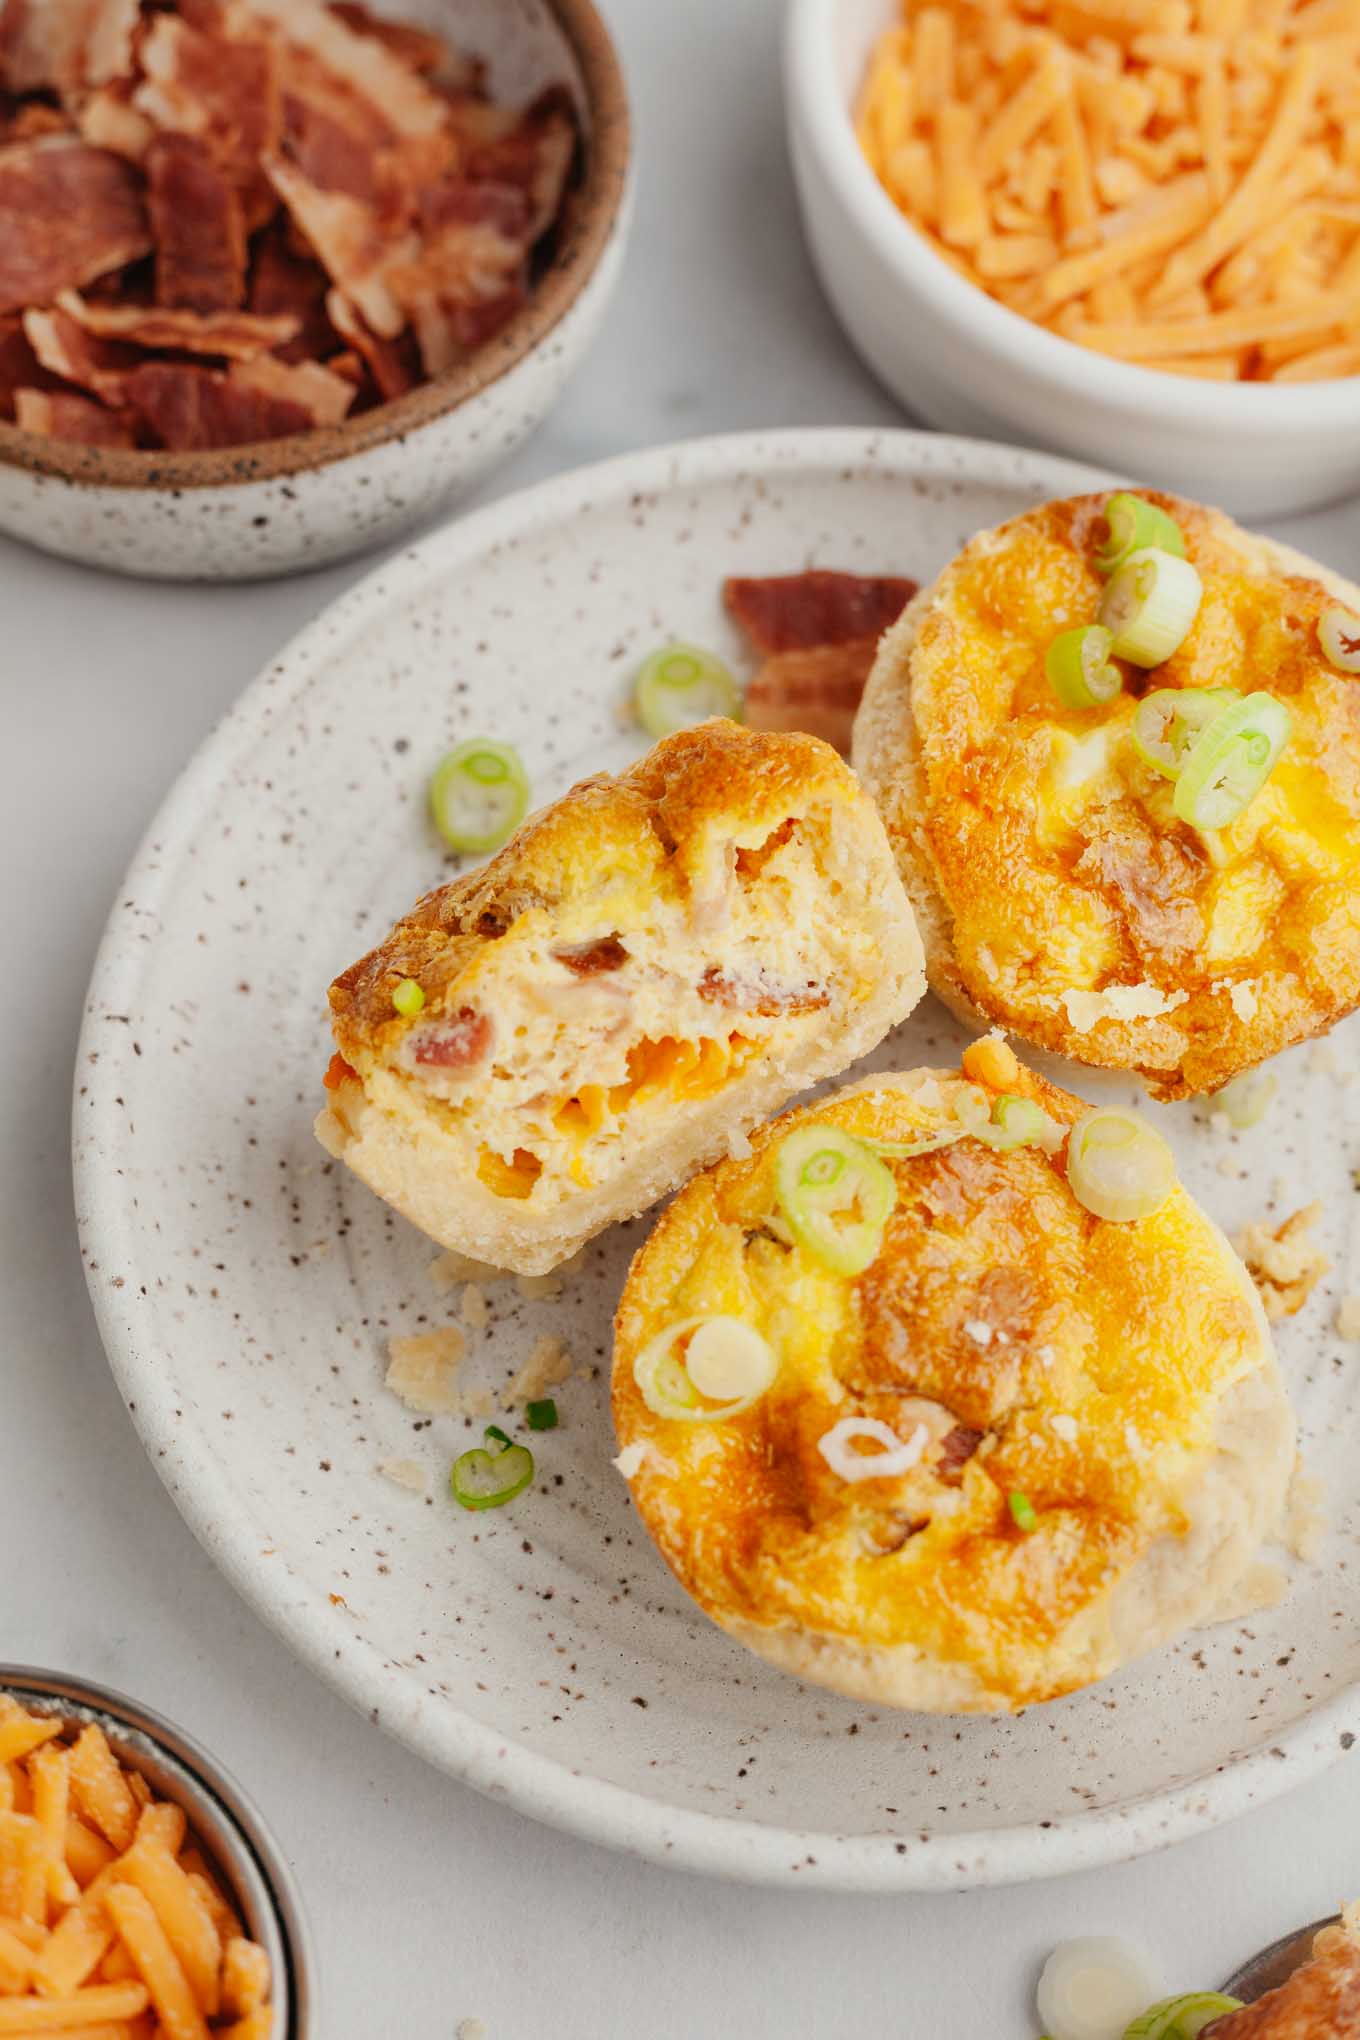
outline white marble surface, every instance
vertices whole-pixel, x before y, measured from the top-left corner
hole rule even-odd
[[[1213,1981],[1258,1943],[1360,1891],[1360,1766],[1352,1764],[1229,1829],[1115,1871],[1015,1890],[926,1899],[860,1900],[731,1888],[634,1864],[534,1826],[436,1775],[384,1739],[294,1664],[200,1556],[144,1457],[106,1371],[85,1295],[72,1232],[67,1129],[71,1065],[86,976],[121,870],[169,779],[264,657],[363,567],[278,585],[224,591],[140,585],[82,572],[5,543],[0,549],[0,848],[8,1013],[0,1098],[0,1655],[86,1673],[137,1693],[203,1738],[258,1796],[298,1873],[315,1931],[327,2040],[452,2040],[460,2018],[481,2017],[489,2040],[597,2040],[641,2027],[652,2039],[955,2034],[966,2040],[1028,2040],[1034,1966],[1057,1937],[1120,1930],[1147,1944],[1176,1986]],[[821,301],[801,248],[783,150],[775,73],[779,0],[693,0],[681,11],[652,0],[609,0],[632,76],[641,133],[641,202],[631,262],[604,340],[551,424],[487,493],[648,441],[744,426],[892,421],[895,410],[852,360]],[[1360,541],[1360,503],[1291,524],[1286,535],[1350,570]]]

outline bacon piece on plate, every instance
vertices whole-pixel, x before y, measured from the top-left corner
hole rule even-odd
[[[355,401],[355,384],[318,362],[284,363],[264,354],[252,361],[233,363],[228,372],[229,380],[238,387],[295,404],[307,412],[309,424],[330,427],[342,421]]]
[[[122,341],[145,350],[164,349],[223,358],[246,360],[270,352],[292,340],[298,331],[298,319],[288,314],[266,317],[243,311],[200,314],[192,311],[146,305],[97,302],[73,292],[63,292],[58,300],[61,309],[98,338]]]
[[[17,93],[54,88],[65,98],[129,74],[133,67],[133,38],[139,16],[139,0],[0,0],[0,84]]]
[[[763,579],[731,579],[724,585],[725,606],[765,661],[746,688],[746,722],[760,730],[797,730],[820,737],[845,753],[849,750],[854,717],[883,631],[896,620],[917,586],[909,580],[811,570],[801,574]]]
[[[326,298],[326,308],[331,326],[363,360],[381,399],[389,401],[408,392],[420,378],[420,364],[412,335],[404,334],[395,340],[382,339],[371,331],[357,310],[340,290],[332,290]]]
[[[250,312],[266,317],[291,316],[297,321],[296,337],[273,350],[286,360],[322,359],[336,347],[340,331],[328,314],[328,278],[311,254],[300,254],[293,248],[286,224],[281,219],[270,226],[255,244],[249,287]]]
[[[403,65],[425,75],[445,73],[455,60],[448,44],[441,36],[410,24],[382,19],[356,0],[331,0],[330,10],[352,33],[381,42]]]
[[[233,39],[198,28],[172,14],[155,15],[140,51],[144,80],[134,95],[135,107],[159,128],[193,136],[206,146],[232,181],[244,189],[258,184],[258,159],[278,149],[283,130],[279,56],[276,47],[263,35],[258,39]]]
[[[125,377],[126,400],[153,442],[165,448],[180,451],[240,445],[307,431],[313,423],[310,411],[298,403],[241,385],[231,378],[200,365],[158,361],[144,363]]]
[[[132,448],[136,442],[130,422],[97,402],[71,391],[18,388],[14,396],[16,422],[21,429],[40,436],[75,441],[89,445],[117,448]]]
[[[229,311],[245,303],[247,253],[245,219],[239,194],[202,142],[183,134],[159,135],[146,153],[147,202],[156,250],[156,299],[161,307],[205,313]]]
[[[91,148],[76,137],[54,136],[0,150],[0,218],[7,224],[0,240],[0,313],[50,301],[61,289],[80,286],[147,253],[152,246],[137,177],[128,164],[110,152]]]
[[[123,376],[140,359],[134,350],[98,340],[59,306],[46,309],[32,308],[23,314],[24,332],[36,359],[50,374],[86,390],[108,404],[119,407],[123,400]]]
[[[755,651],[762,655],[843,643],[851,640],[880,636],[898,617],[918,586],[914,581],[892,577],[869,577],[823,570],[810,570],[797,574],[759,579],[731,578],[724,584],[724,601],[730,615],[748,637]]]
[[[419,243],[411,233],[392,239],[378,210],[345,193],[320,190],[282,157],[266,159],[264,170],[297,226],[316,253],[332,281],[341,287],[379,337],[396,338],[408,321],[389,286],[384,272],[394,263],[408,263],[420,257]]]

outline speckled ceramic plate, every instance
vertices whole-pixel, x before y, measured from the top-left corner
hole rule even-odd
[[[612,1308],[641,1223],[597,1242],[557,1299],[530,1301],[503,1285],[466,1364],[467,1385],[501,1390],[545,1329],[565,1337],[579,1370],[558,1393],[563,1427],[538,1441],[539,1483],[504,1513],[470,1518],[446,1497],[446,1469],[469,1437],[460,1419],[417,1420],[382,1387],[385,1339],[450,1320],[459,1301],[430,1282],[431,1246],[322,1154],[310,1132],[327,1055],[326,983],[446,870],[423,816],[426,771],[455,739],[492,731],[520,746],[541,799],[641,748],[617,712],[639,654],[672,632],[741,658],[719,606],[722,577],[822,565],[931,575],[975,529],[1092,480],[1071,465],[992,446],[900,433],[828,432],[712,441],[630,457],[495,504],[383,566],[309,629],[244,695],[173,790],[120,892],[89,996],[75,1108],[78,1201],[90,1286],[112,1363],[149,1453],[189,1524],[239,1589],[328,1682],[430,1761],[544,1819],[657,1859],[748,1878],[898,1890],[1025,1878],[1127,1856],[1232,1815],[1329,1763],[1360,1731],[1355,1357],[1330,1332],[1348,1266],[1359,1094],[1338,1083],[1357,1038],[1284,1058],[1282,1096],[1263,1126],[1243,1137],[1210,1130],[1187,1106],[1162,1110],[1191,1187],[1227,1226],[1321,1196],[1337,1275],[1280,1339],[1311,1459],[1329,1484],[1330,1537],[1321,1567],[1299,1567],[1277,1613],[1196,1635],[1083,1695],[1009,1719],[927,1720],[868,1710],[795,1683],[754,1659],[696,1614],[653,1550],[614,1471],[605,1384]],[[882,1068],[956,1056],[961,1031],[930,1001],[872,1060]],[[390,1458],[416,1458],[429,1472],[425,1496],[401,1492],[377,1471]],[[1087,1094],[1128,1098],[1129,1086],[1068,1072]]]

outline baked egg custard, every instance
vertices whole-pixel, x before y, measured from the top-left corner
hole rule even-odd
[[[1032,1043],[1091,1064],[1136,1070],[1162,1098],[1210,1091],[1291,1043],[1325,1030],[1360,1002],[1360,591],[1290,550],[1241,530],[1219,512],[1147,492],[1138,498],[1086,496],[1047,504],[974,539],[884,638],[857,718],[853,759],[880,807],[922,926],[932,986],[957,1013],[1000,1023]],[[1136,507],[1128,569],[1122,614],[1110,567],[1108,502]],[[1144,611],[1126,637],[1131,603]]]
[[[622,1474],[664,1558],[707,1615],[762,1656],[803,1678],[864,1700],[928,1712],[1010,1711],[1078,1689],[1212,1614],[1241,1579],[1279,1517],[1294,1456],[1294,1426],[1255,1289],[1226,1240],[1177,1183],[1169,1149],[1146,1123],[1118,1111],[1095,1111],[1023,1068],[995,1036],[969,1049],[962,1070],[873,1077],[775,1121],[680,1193],[635,1259],[617,1313],[612,1395]]]
[[[377,1193],[443,1245],[530,1275],[555,1267],[606,1225],[641,1211],[803,1087],[844,1069],[909,1012],[925,988],[919,937],[878,815],[849,769],[828,745],[809,737],[758,733],[719,718],[669,737],[623,775],[591,778],[530,819],[488,865],[427,895],[379,947],[338,978],[329,992],[336,1048],[317,1136]]]

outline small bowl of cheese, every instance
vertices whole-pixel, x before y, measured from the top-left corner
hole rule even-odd
[[[1249,0],[1001,0],[985,9],[960,0],[793,0],[786,43],[786,92],[792,151],[812,255],[857,350],[912,411],[940,427],[1041,443],[1253,513],[1286,513],[1335,499],[1360,482],[1360,168],[1352,109],[1360,102],[1360,0],[1287,0],[1284,9]]]

